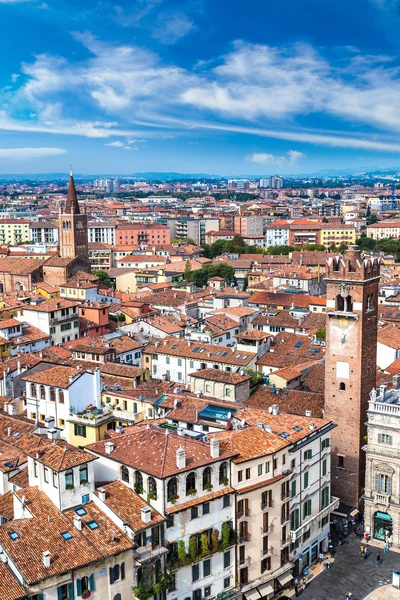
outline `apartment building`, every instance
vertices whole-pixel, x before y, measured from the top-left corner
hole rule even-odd
[[[354,245],[356,242],[356,228],[350,224],[342,224],[338,225],[322,224],[320,235],[320,244],[321,244],[328,248],[333,245],[338,246],[343,245]]]
[[[47,419],[51,419],[55,427],[62,430],[64,437],[68,438],[68,430],[66,423],[72,414],[81,412],[89,405],[97,408],[101,408],[101,387],[100,372],[93,364],[93,371],[85,371],[75,368],[60,365],[21,377],[26,385],[26,406],[28,417],[37,423],[45,423]]]
[[[149,246],[155,246],[170,245],[170,232],[169,227],[158,223],[146,224],[148,223],[138,224],[128,223],[116,226],[115,235],[115,244],[118,246],[124,245]]]
[[[77,309],[78,302],[59,298],[31,302],[30,306],[25,304],[17,318],[17,319],[28,323],[39,329],[45,333],[51,335],[51,344],[56,345],[79,338],[79,321]]]
[[[216,434],[217,438],[238,454],[231,462],[231,481],[236,493],[236,527],[238,534],[237,556],[238,584],[246,596],[271,598],[285,587],[304,568],[317,559],[319,551],[327,551],[331,512],[338,507],[339,500],[330,496],[330,432],[335,426],[326,419],[313,419],[309,411],[305,417],[280,413],[277,405],[272,405],[271,411],[249,408],[237,411],[234,416],[234,430]]]
[[[373,238],[371,239],[378,240],[384,238],[392,238],[396,239],[400,238],[400,221],[390,220],[382,221],[382,222],[367,226],[367,236]]]
[[[95,221],[88,224],[88,243],[100,243],[109,245],[114,246],[116,242],[116,223],[110,222]]]
[[[216,596],[233,588],[235,571],[234,531],[235,507],[233,489],[230,484],[230,460],[236,453],[221,446],[216,437],[206,441],[195,440],[152,426],[137,426],[132,433],[114,436],[111,440],[103,441],[87,446],[88,451],[99,459],[94,463],[96,479],[104,481],[118,479],[148,503],[150,507],[166,518],[164,538],[169,547],[168,564],[173,573],[174,584],[166,592],[167,600],[183,600],[188,597],[197,600]],[[139,541],[139,547],[146,544],[146,550],[151,551],[153,547],[153,539]],[[143,584],[151,585],[149,574],[143,570]]]
[[[264,230],[263,215],[249,215],[247,216],[234,216],[234,231],[243,236],[263,236]]]
[[[253,367],[257,359],[257,353],[252,350],[240,350],[236,348],[220,348],[214,345],[182,340],[172,337],[168,337],[159,343],[149,344],[143,350],[143,366],[151,371],[153,377],[185,384],[189,383],[188,376],[197,370],[209,368],[221,369],[225,371],[238,372],[243,369]]]
[[[366,530],[373,538],[382,542],[391,536],[395,547],[400,547],[400,480],[399,476],[400,462],[400,452],[398,443],[400,426],[400,401],[399,376],[395,375],[393,381],[395,389],[387,390],[385,385],[371,391],[367,415],[367,443],[363,448],[366,454],[365,490],[363,494],[365,526]]]
[[[24,242],[30,241],[30,221],[21,219],[0,219],[0,243],[3,245],[18,245]]]
[[[289,226],[290,226],[288,221],[276,221],[267,226],[266,231],[266,241],[267,247],[272,246],[289,245]]]
[[[28,239],[32,242],[36,244],[58,244],[59,238],[59,234],[58,223],[51,221],[40,221],[38,222],[30,222],[30,236]]]

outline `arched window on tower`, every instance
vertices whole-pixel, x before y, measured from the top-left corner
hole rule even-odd
[[[345,391],[346,389],[346,384],[344,382],[340,382],[339,386],[339,390],[341,391]]]
[[[346,311],[348,312],[352,312],[353,310],[353,302],[351,296],[347,296],[346,301]]]
[[[336,297],[336,310],[339,311],[344,311],[345,309],[344,307],[345,303],[344,299],[341,294],[338,294]]]

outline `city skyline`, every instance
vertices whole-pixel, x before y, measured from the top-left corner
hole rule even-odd
[[[0,12],[4,25],[2,48],[0,135],[0,173],[64,172],[71,161],[80,173],[116,174],[146,171],[204,172],[226,174],[309,174],[326,168],[363,170],[399,164],[400,144],[398,138],[400,115],[396,100],[400,87],[399,58],[395,41],[400,9],[397,0],[350,0],[344,8],[329,0],[322,3],[310,0],[306,8],[291,0],[284,3],[249,0],[244,14],[242,3],[203,0],[190,4],[183,1],[149,0],[118,3],[106,1],[93,8],[88,1],[67,0],[60,7],[52,0],[0,0]]]

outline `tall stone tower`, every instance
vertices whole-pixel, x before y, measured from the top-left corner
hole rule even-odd
[[[67,200],[63,211],[61,208],[59,218],[60,256],[64,258],[74,258],[78,257],[88,264],[88,242],[87,219],[86,214],[81,214],[78,202],[73,176],[71,170],[69,181]]]
[[[325,415],[339,426],[332,431],[332,493],[348,506],[358,506],[363,491],[365,474],[365,453],[361,448],[365,444],[366,428],[365,424],[370,390],[376,387],[377,317],[378,295],[380,275],[380,259],[362,257],[357,246],[349,246],[348,251],[342,256],[328,258],[326,275],[327,291],[326,356],[325,371]]]

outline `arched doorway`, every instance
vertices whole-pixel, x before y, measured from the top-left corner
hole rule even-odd
[[[376,539],[382,540],[384,541],[388,536],[392,535],[392,520],[391,516],[387,513],[377,511],[374,515],[374,526],[373,537]]]

